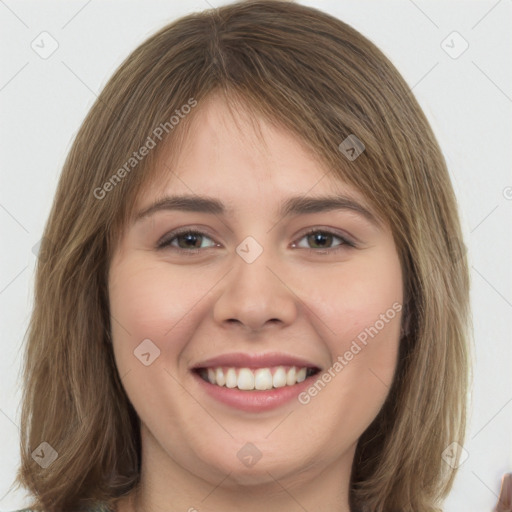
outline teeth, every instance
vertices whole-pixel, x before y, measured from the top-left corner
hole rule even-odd
[[[224,386],[226,382],[226,377],[222,369],[223,368],[218,368],[215,373],[215,381],[212,383],[216,383],[220,386]]]
[[[250,390],[254,389],[255,380],[255,376],[250,370],[246,368],[242,368],[239,372],[237,383],[237,387],[242,390]]]
[[[297,368],[293,367],[287,372],[286,383],[288,386],[292,385],[296,383],[296,369]]]
[[[297,382],[301,382],[305,380],[306,376],[306,368],[301,368],[297,373],[296,377],[297,381]]]
[[[237,387],[237,376],[234,368],[229,368],[226,374],[226,387],[231,388]],[[216,382],[212,383],[215,384],[215,383]]]
[[[241,390],[266,390],[294,385],[303,381],[309,376],[315,373],[314,369],[303,367],[303,368],[279,366],[275,368],[262,368],[254,370],[247,368],[221,368],[223,367],[203,369],[200,373],[203,378],[212,384],[229,388],[237,388]]]
[[[273,376],[273,386],[274,388],[278,388],[286,386],[287,380],[286,372],[284,368],[283,367],[279,367],[276,371]]]
[[[254,378],[254,388],[258,390],[265,390],[272,389],[273,385],[273,380],[272,375],[269,368],[261,369],[256,370]]]

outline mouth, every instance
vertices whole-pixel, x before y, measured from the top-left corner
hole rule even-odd
[[[237,352],[217,356],[200,362],[191,368],[191,372],[197,384],[199,393],[204,393],[205,398],[212,399],[217,403],[243,412],[258,413],[269,411],[293,402],[311,383],[313,376],[320,372],[321,368],[307,359],[291,354],[274,352],[268,353],[249,353]]]
[[[194,368],[193,370],[201,379],[210,384],[215,386],[244,391],[265,391],[282,388],[295,386],[310,377],[319,373],[320,369],[316,367],[300,366],[280,365],[278,366],[256,368],[240,367],[227,367],[223,366]]]

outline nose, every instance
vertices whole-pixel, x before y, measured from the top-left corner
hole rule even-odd
[[[260,256],[250,264],[235,253],[232,270],[225,276],[220,286],[220,292],[214,306],[214,319],[219,325],[238,324],[250,331],[258,331],[276,324],[282,328],[291,324],[295,321],[299,307],[299,299],[293,290],[294,286],[290,274],[282,270],[282,265],[277,264],[275,258],[269,258],[270,251],[264,250]]]

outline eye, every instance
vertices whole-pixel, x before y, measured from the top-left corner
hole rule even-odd
[[[187,229],[179,232],[173,232],[164,237],[157,245],[158,250],[167,247],[172,247],[179,251],[196,252],[206,247],[202,247],[202,242],[204,238],[212,240],[205,234],[199,231]],[[177,245],[173,242],[177,241]],[[213,244],[211,248],[217,244]]]
[[[157,249],[163,249],[168,247],[179,252],[197,253],[202,250],[218,246],[208,235],[201,231],[190,229],[172,232],[165,236],[162,240],[157,243]],[[291,247],[296,247],[305,248],[316,253],[334,252],[349,247],[357,247],[354,243],[345,237],[332,231],[315,228],[310,230],[304,234],[299,240],[306,240],[306,243],[314,246],[312,247],[305,247],[294,242]],[[328,247],[333,243],[334,239],[338,239],[340,242],[336,247]],[[204,240],[209,240],[213,242],[211,245],[205,247],[203,244]]]
[[[328,230],[325,230],[316,228],[305,233],[300,240],[305,239],[308,244],[316,245],[317,247],[310,248],[305,247],[315,252],[319,252],[319,250],[324,250],[324,252],[334,252],[347,247],[355,247],[355,244],[345,237]],[[339,245],[333,248],[328,246],[333,243],[333,239],[337,239],[341,241]],[[293,246],[301,246],[294,243]]]

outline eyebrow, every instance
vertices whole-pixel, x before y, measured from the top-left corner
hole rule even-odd
[[[288,217],[294,215],[302,215],[337,210],[349,210],[358,213],[376,226],[381,226],[377,216],[364,206],[350,197],[342,195],[310,197],[297,196],[287,199],[279,210],[279,217]],[[160,211],[172,210],[223,215],[233,212],[219,200],[211,197],[194,195],[182,195],[178,196],[168,196],[158,201],[136,214],[135,223]]]

